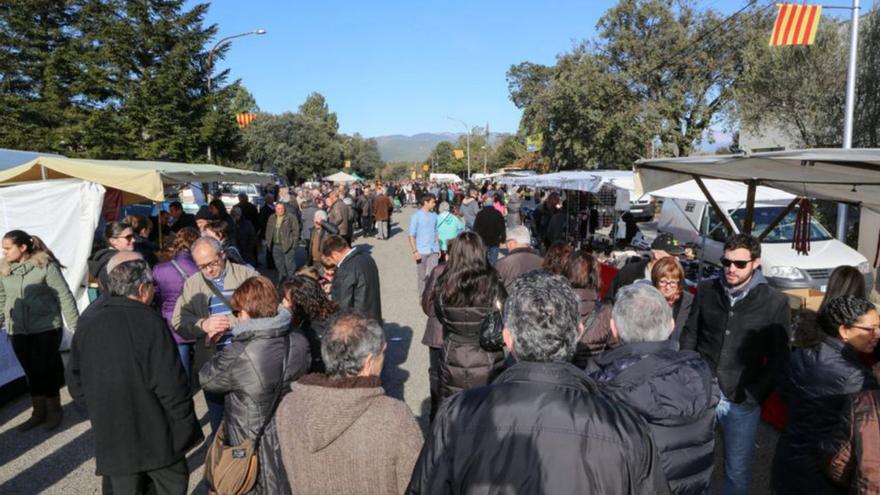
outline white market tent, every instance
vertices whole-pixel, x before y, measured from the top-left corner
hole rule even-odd
[[[773,187],[798,196],[817,198],[858,205],[880,213],[880,149],[810,149],[733,155],[717,155],[647,160],[641,160],[634,165],[637,193],[650,193],[669,186],[692,180],[702,189],[708,201],[718,209],[712,194],[704,188],[703,179],[724,179],[742,182],[747,185],[747,212],[743,230],[749,231],[757,187],[761,185]],[[796,204],[796,198],[780,215],[777,221],[784,217]],[[723,218],[729,231],[737,230],[727,219]]]
[[[335,183],[342,183],[344,184],[356,182],[360,179],[354,176],[341,171],[334,174],[324,177],[323,180]]]

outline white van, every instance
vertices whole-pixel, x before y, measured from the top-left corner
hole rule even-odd
[[[814,217],[811,222],[811,238],[809,255],[800,255],[791,246],[797,212],[795,207],[764,239],[761,244],[763,273],[771,285],[779,289],[812,288],[825,291],[831,272],[838,266],[847,265],[856,267],[864,276],[868,292],[873,287],[873,280],[871,267],[867,259],[860,253],[834,238]],[[718,215],[705,199],[700,200],[690,194],[681,194],[688,197],[665,197],[657,227],[659,231],[670,232],[679,242],[695,244],[698,257],[711,264],[720,265],[727,233]],[[780,191],[768,188],[764,188],[763,194],[758,194],[754,214],[753,235],[758,236],[782,212],[794,197]],[[728,183],[743,187],[738,201],[722,201],[733,198],[722,193],[716,198],[720,207],[725,209],[738,228],[742,228],[745,212],[745,186],[738,183]],[[713,193],[712,183],[724,181],[706,181],[707,188]],[[670,194],[666,189],[653,195]]]

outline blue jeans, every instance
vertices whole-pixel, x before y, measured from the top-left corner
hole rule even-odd
[[[752,464],[756,433],[760,418],[761,409],[758,404],[744,402],[739,404],[731,402],[722,393],[716,409],[716,422],[721,428],[724,450],[724,478],[721,490],[721,495],[744,495],[749,492],[752,475]]]
[[[491,266],[495,266],[498,258],[499,252],[499,246],[491,246],[487,248],[487,254],[488,260]]]
[[[188,380],[191,379],[191,375],[192,355],[194,347],[194,343],[178,343],[177,346],[180,358],[181,363]]]

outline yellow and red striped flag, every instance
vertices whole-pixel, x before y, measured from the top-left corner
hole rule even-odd
[[[810,45],[814,43],[818,26],[821,17],[822,5],[777,4],[779,11],[769,45],[774,46],[799,45]]]
[[[236,117],[239,128],[243,128],[251,124],[256,119],[256,114],[250,113],[237,113]]]

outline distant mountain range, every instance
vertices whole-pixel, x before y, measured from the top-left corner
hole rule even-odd
[[[410,136],[402,135],[391,135],[375,137],[382,160],[388,162],[394,162],[409,161],[416,162],[425,160],[437,144],[443,141],[455,142],[464,133],[449,133],[421,133]],[[503,133],[490,133],[490,143],[494,144],[498,139],[507,135]]]

